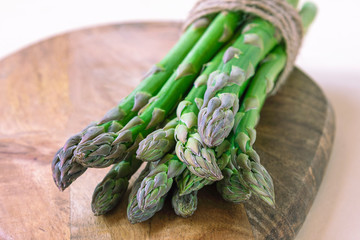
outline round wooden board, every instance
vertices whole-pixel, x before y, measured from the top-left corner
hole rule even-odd
[[[332,145],[334,129],[334,117],[330,106],[319,88],[299,70],[295,70],[280,92],[266,102],[258,129],[258,137],[255,145],[264,165],[273,176],[277,201],[277,209],[271,209],[254,197],[244,205],[237,205],[223,201],[212,185],[200,192],[198,209],[193,217],[184,220],[174,214],[169,203],[150,220],[140,224],[131,225],[126,218],[126,197],[115,211],[105,216],[96,217],[91,213],[90,203],[93,189],[106,173],[107,169],[90,169],[64,192],[59,192],[52,180],[50,165],[53,155],[69,136],[77,132],[94,120],[100,119],[104,113],[130,92],[139,82],[143,74],[169,50],[180,34],[180,23],[136,23],[99,27],[73,32],[46,40],[25,49],[5,59],[0,61],[0,238],[5,239],[192,239],[293,239],[300,228],[313,201],[322,179]]]

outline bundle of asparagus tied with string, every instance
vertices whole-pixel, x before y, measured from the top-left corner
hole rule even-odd
[[[104,168],[113,165],[110,171],[97,186],[93,194],[91,206],[95,215],[102,215],[116,207],[128,188],[130,179],[145,161],[147,165],[133,185],[129,198],[127,215],[131,223],[138,223],[150,218],[161,209],[167,196],[173,187],[172,205],[176,214],[183,217],[190,217],[197,208],[197,194],[204,186],[216,182],[218,191],[226,201],[240,203],[255,195],[271,206],[275,207],[275,194],[273,182],[270,174],[260,162],[260,158],[254,148],[256,137],[256,127],[265,101],[285,67],[287,59],[286,45],[278,31],[271,23],[259,17],[239,11],[225,11],[195,20],[164,59],[150,69],[138,87],[105,115],[100,121],[91,124],[79,133],[71,137],[55,155],[52,164],[53,178],[59,189],[64,190],[89,168]],[[303,30],[306,31],[316,15],[316,7],[310,3],[305,3],[299,12],[302,22]],[[289,3],[297,7],[297,1],[288,0]]]

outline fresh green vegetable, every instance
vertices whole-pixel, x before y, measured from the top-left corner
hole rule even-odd
[[[145,178],[154,167],[152,163],[149,162],[139,176],[136,181],[135,181],[129,196],[129,202],[127,208],[127,216],[129,221],[133,224],[142,222],[147,220],[151,218],[154,214],[162,209],[166,196],[162,196],[154,207],[146,209],[147,210],[141,210],[139,207],[137,199],[137,193],[141,185],[142,180]]]
[[[224,200],[235,203],[239,203],[243,202],[247,200],[251,197],[251,192],[246,186],[238,171],[236,169],[232,164],[230,161],[229,163],[222,171],[224,178],[221,180],[217,182],[217,189],[220,194],[223,198]]]
[[[259,197],[271,206],[275,206],[275,198],[273,182],[271,176],[267,171],[260,163],[260,157],[253,148],[256,137],[255,127],[259,119],[261,109],[265,101],[267,95],[272,89],[279,74],[285,66],[286,60],[286,53],[283,46],[279,45],[265,59],[260,67],[257,71],[255,76],[250,85],[238,114],[238,120],[239,124],[234,128],[235,136],[235,141],[236,157],[233,158],[233,164],[239,172],[241,178],[246,186],[251,192]],[[314,18],[316,13],[312,4],[305,4],[300,13],[301,18],[302,16],[304,30],[307,29]]]
[[[172,185],[174,178],[183,172],[186,167],[175,155],[168,154],[159,162],[155,168],[151,171],[147,175],[142,181],[140,186],[137,192],[137,200],[139,209],[143,210],[150,209],[157,205],[159,200],[168,193]]]
[[[229,134],[234,125],[239,105],[239,99],[245,91],[250,79],[255,74],[255,69],[260,62],[266,55],[279,41],[276,37],[276,29],[268,22],[260,18],[255,18],[248,21],[242,31],[242,35],[237,39],[233,45],[226,50],[223,59],[223,65],[209,75],[208,86],[204,97],[204,101],[198,117],[198,131],[202,140],[207,146],[212,147],[219,145]]]
[[[139,142],[148,134],[154,130],[154,128],[164,120],[171,110],[175,108],[177,103],[187,91],[191,85],[204,64],[209,61],[227,40],[230,39],[239,22],[239,14],[228,12],[226,13],[220,13],[213,21],[200,39],[195,45],[157,95],[150,100],[148,104],[139,111],[139,115],[133,118],[117,133],[104,133],[99,135],[95,138],[81,143],[74,152],[77,161],[84,166],[89,166],[94,167],[98,166],[102,167],[116,161],[138,140]]]
[[[85,172],[87,168],[78,163],[74,161],[73,156],[73,152],[80,141],[81,137],[79,133],[78,135],[75,135],[68,139],[63,148],[59,149],[55,155],[52,161],[52,171],[53,179],[57,187],[62,191],[66,189],[69,185]]]
[[[131,176],[137,171],[143,162],[137,159],[134,154],[132,157],[121,162],[113,166],[104,178],[96,187],[92,197],[92,201],[91,205],[94,215],[102,215],[108,212],[118,205],[118,204],[127,190]]]
[[[193,215],[197,208],[198,200],[197,195],[197,191],[194,191],[189,194],[185,195],[180,195],[178,190],[176,190],[173,195],[172,200],[172,206],[174,210],[177,215],[182,217],[185,218],[189,217]]]
[[[205,186],[217,181],[217,190],[227,202],[239,203],[248,200],[253,194],[271,206],[275,207],[275,197],[273,181],[269,173],[260,162],[260,157],[253,147],[256,139],[256,127],[267,95],[273,88],[279,75],[285,67],[287,57],[284,44],[277,31],[270,23],[257,17],[248,16],[241,31],[235,32],[244,14],[232,12],[222,12],[217,15],[209,26],[209,18],[198,19],[186,32],[175,46],[164,59],[153,67],[140,85],[116,107],[108,112],[99,122],[91,124],[78,134],[71,137],[55,155],[52,164],[53,178],[59,189],[63,190],[67,187],[89,168],[102,168],[115,164],[95,189],[92,200],[92,209],[95,215],[105,214],[116,206],[127,189],[131,177],[145,160],[148,163],[132,187],[127,208],[127,216],[131,223],[142,222],[150,218],[162,208],[175,179],[177,185],[172,197],[172,205],[176,214],[183,217],[189,217],[195,212],[198,203],[197,193]],[[305,3],[300,11],[300,15],[305,33],[316,15],[316,7],[310,3]],[[295,8],[299,0],[287,0]],[[176,118],[170,114],[176,110]]]
[[[247,187],[254,194],[258,196],[272,206],[275,204],[275,198],[273,184],[271,177],[266,170],[260,163],[260,157],[253,148],[253,144],[255,143],[256,135],[255,127],[259,119],[261,109],[265,101],[267,94],[271,91],[278,76],[285,66],[286,60],[286,54],[284,48],[281,46],[277,46],[266,58],[258,69],[254,78],[253,78],[244,98],[243,103],[237,115],[239,119],[239,123],[234,127],[235,139],[234,143],[236,156],[233,159],[233,163],[239,172]]]
[[[205,178],[209,180],[216,180],[222,178],[221,172],[217,165],[214,150],[207,148],[200,138],[200,137],[197,131],[197,116],[199,112],[199,109],[202,104],[208,78],[209,74],[215,70],[221,62],[221,60],[226,49],[225,47],[208,63],[206,65],[204,70],[195,82],[194,86],[186,98],[181,102],[179,104],[177,108],[177,114],[179,122],[175,129],[175,138],[177,142],[175,150],[179,159],[185,163],[190,171],[201,178]]]
[[[177,186],[179,190],[179,195],[184,195],[189,194],[194,191],[198,191],[206,185],[211,185],[214,181],[204,178],[201,177],[192,173],[189,169],[186,169],[183,173],[176,178]],[[230,142],[226,140],[222,143],[222,144],[215,148],[216,157],[217,161],[217,165],[221,171],[229,162],[230,160]]]
[[[141,108],[143,106],[147,104],[149,99],[156,94],[196,43],[204,33],[210,23],[210,19],[206,18],[201,18],[192,24],[175,45],[163,59],[151,69],[144,79],[133,92],[120,102],[118,106],[112,109],[97,123],[91,125],[69,139],[61,149],[56,153],[52,163],[52,169],[54,182],[61,191],[66,188],[81,175],[85,172],[88,166],[80,165],[73,156],[73,152],[78,144],[95,138],[100,134],[108,132],[116,132],[120,130]],[[95,165],[90,164],[90,168]]]
[[[164,127],[154,131],[148,135],[145,139],[141,141],[137,150],[137,158],[138,158],[144,161],[155,161],[160,159],[166,154],[174,149],[175,143],[174,135],[175,127],[177,126],[178,122],[177,118],[174,118],[165,125]]]

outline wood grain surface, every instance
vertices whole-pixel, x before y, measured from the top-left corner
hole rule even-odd
[[[126,218],[127,196],[113,212],[105,216],[96,217],[91,213],[90,203],[93,189],[109,169],[90,169],[63,192],[59,192],[52,180],[50,165],[53,155],[69,136],[77,132],[94,120],[100,119],[104,113],[130,92],[139,82],[143,74],[169,50],[180,34],[180,23],[135,23],[99,27],[73,32],[46,40],[29,47],[0,61],[0,239],[284,239],[293,239],[303,223],[315,197],[328,161],[334,134],[334,119],[332,110],[320,89],[299,70],[295,70],[279,93],[267,101],[263,109],[255,147],[274,180],[277,205],[275,209],[269,208],[254,197],[248,203],[236,205],[223,201],[213,186],[209,186],[199,193],[198,209],[192,218],[182,219],[174,214],[169,202],[150,220],[140,224],[131,225]]]

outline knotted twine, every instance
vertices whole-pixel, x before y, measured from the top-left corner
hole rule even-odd
[[[294,67],[295,60],[300,48],[303,36],[303,31],[301,19],[296,9],[284,0],[199,0],[194,6],[190,12],[183,26],[185,30],[193,22],[197,19],[213,13],[221,12],[225,10],[232,11],[240,11],[253,14],[258,16],[265,20],[269,21],[281,34],[286,45],[287,60],[286,65],[279,78],[274,88],[270,94],[275,94],[283,83],[284,83]]]

